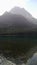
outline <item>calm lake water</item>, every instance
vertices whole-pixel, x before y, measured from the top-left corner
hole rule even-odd
[[[6,40],[11,39],[12,40],[16,40],[14,39],[19,40],[19,39],[22,40],[26,40],[24,39],[31,40],[35,40],[33,39],[37,40],[37,36],[33,36],[29,35],[31,36],[25,35],[0,35],[0,41],[1,39]]]
[[[9,60],[2,55],[0,55],[0,65],[33,65],[37,65],[37,53],[35,53],[32,57],[28,59],[26,64],[22,61],[21,62],[20,58],[14,59],[13,57],[9,59]],[[4,36],[0,36],[0,40],[19,40],[23,41],[21,40],[26,41],[24,40],[28,41],[26,40],[31,41],[32,40],[33,41],[37,41],[37,37],[35,36],[24,36],[26,35],[18,36],[14,35],[10,36],[6,36],[2,35]]]

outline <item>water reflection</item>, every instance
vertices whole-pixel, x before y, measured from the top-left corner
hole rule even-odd
[[[16,64],[8,60],[3,56],[0,56],[0,65],[16,65]]]
[[[17,59],[14,60],[13,57],[11,61],[5,58],[4,56],[0,55],[0,65],[25,65],[21,60]]]
[[[26,64],[22,61],[21,62],[20,58],[15,58],[17,59],[12,58],[8,58],[11,60],[9,60],[3,56],[1,54],[0,57],[0,65],[33,65],[37,65],[37,53],[33,53],[35,54],[30,58],[28,59]]]
[[[35,54],[27,61],[26,65],[37,65],[37,53],[33,53]]]

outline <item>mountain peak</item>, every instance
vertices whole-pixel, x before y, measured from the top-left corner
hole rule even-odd
[[[32,15],[27,11],[23,8],[17,7],[15,7],[11,9],[10,12],[10,13],[14,14],[18,14],[23,16],[28,19],[31,19],[32,17]]]

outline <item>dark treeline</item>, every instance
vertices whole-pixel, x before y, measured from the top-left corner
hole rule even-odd
[[[13,32],[15,33],[11,32],[13,33],[9,32],[11,33],[5,32],[7,33],[3,32],[5,33],[0,33],[0,36],[4,35],[2,36],[6,35],[4,36],[8,35],[11,36],[9,35],[13,36],[14,34],[15,36],[19,35],[17,36],[22,35],[27,35],[34,36],[32,35],[36,36],[37,34],[37,30],[33,31],[28,31],[22,32],[24,31],[20,32]]]

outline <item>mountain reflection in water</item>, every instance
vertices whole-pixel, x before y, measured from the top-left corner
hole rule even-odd
[[[35,54],[27,61],[26,65],[37,65],[37,53],[33,53]]]
[[[11,61],[11,59],[9,60],[2,55],[0,55],[0,65],[37,65],[37,53],[33,53],[35,54],[30,58],[28,59],[26,64],[22,63],[24,62],[19,59],[20,58],[14,59],[13,56]]]
[[[1,49],[4,49],[4,47],[7,47],[7,49],[10,49],[11,50],[11,49],[14,49],[13,51],[15,52],[15,53],[13,53],[13,56],[14,54],[17,56],[17,54],[19,55],[18,53],[15,52],[16,50],[15,49],[23,49],[21,51],[25,51],[25,48],[27,48],[26,51],[27,49],[33,46],[32,45],[30,45],[32,41],[33,45],[37,45],[37,44],[35,44],[35,39],[37,43],[37,37],[36,36],[34,37],[34,36],[26,36],[26,35],[22,35],[22,36],[0,36],[0,43],[1,43],[1,46],[0,47],[1,47]],[[4,56],[0,55],[0,65],[37,65],[37,53],[34,54],[33,57],[30,58],[30,59],[29,58],[26,64],[22,60],[20,60],[20,58],[14,59],[13,57],[9,59],[4,57]],[[15,44],[18,44],[16,46],[14,45],[13,44],[15,43]],[[9,44],[12,44],[11,47],[9,47],[10,45]],[[3,45],[3,44],[5,44]],[[4,46],[4,45],[6,45]],[[18,46],[18,45],[20,45]],[[22,47],[20,48],[20,47]],[[18,52],[18,50],[17,51]],[[1,41],[2,40],[2,41]],[[15,42],[14,41],[15,41]],[[26,43],[27,43],[27,44]],[[29,44],[29,45],[28,44]],[[8,45],[9,45],[9,46]],[[27,46],[26,45],[27,45]],[[8,47],[7,47],[8,46]],[[14,47],[13,47],[14,46]],[[26,46],[26,47],[25,47]],[[12,48],[11,47],[12,47]],[[17,47],[17,48],[16,48]],[[19,47],[19,48],[18,47]],[[28,48],[27,47],[28,47]],[[5,48],[6,49],[6,48]],[[11,49],[10,49],[11,48]],[[15,48],[15,49],[14,49]],[[3,50],[2,50],[3,51]],[[16,54],[15,53],[16,53]]]
[[[26,65],[20,60],[12,58],[12,60],[11,61],[6,58],[2,55],[0,55],[0,65]]]

